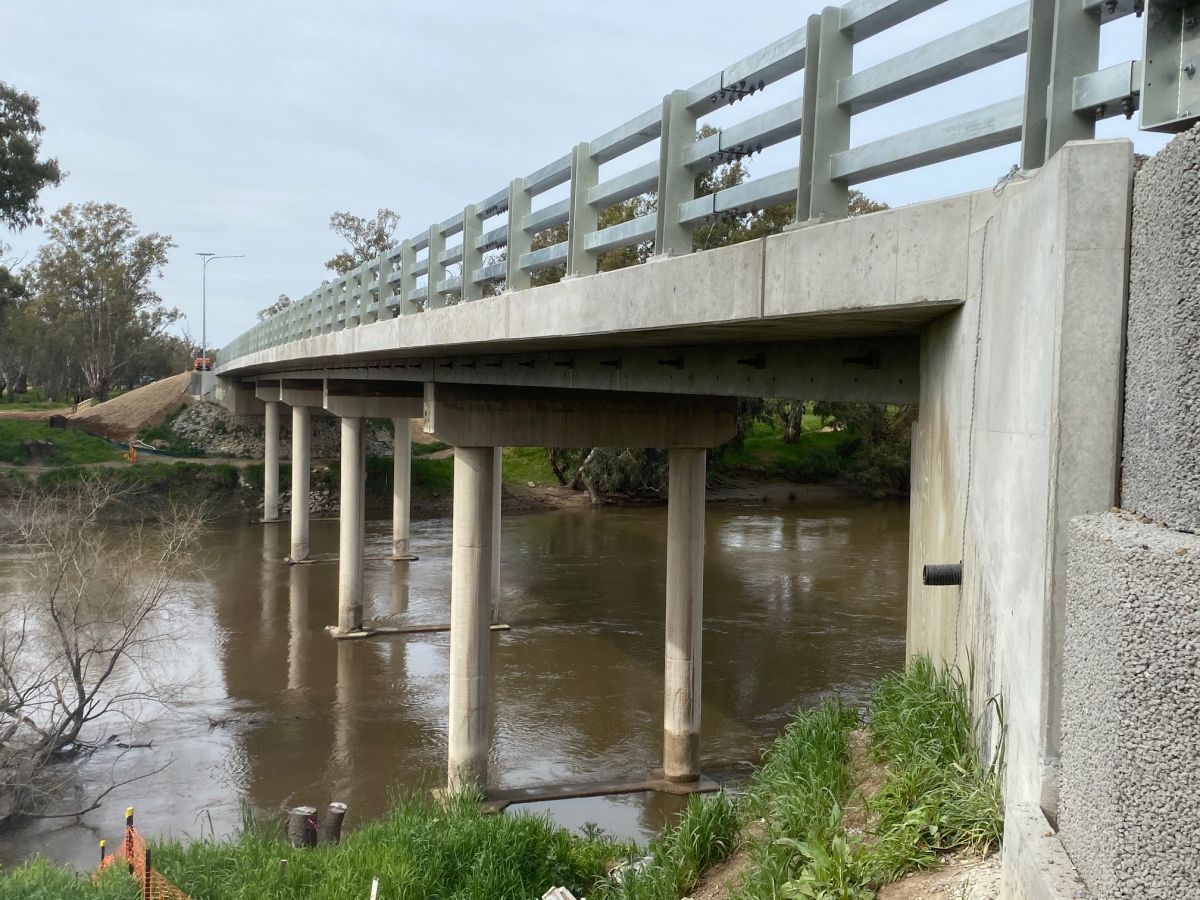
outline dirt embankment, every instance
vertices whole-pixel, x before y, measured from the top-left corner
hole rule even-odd
[[[103,403],[81,410],[68,417],[72,425],[88,432],[117,440],[126,441],[136,436],[141,429],[160,424],[190,401],[188,393],[191,373],[185,372],[135,389]]]

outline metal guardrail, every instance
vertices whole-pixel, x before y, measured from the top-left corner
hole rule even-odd
[[[529,288],[533,273],[563,264],[567,275],[595,274],[600,253],[649,241],[658,255],[690,253],[693,228],[722,217],[795,202],[798,221],[845,217],[851,185],[1020,141],[1021,169],[1035,169],[1069,140],[1092,138],[1098,119],[1136,112],[1145,93],[1156,113],[1142,128],[1179,130],[1195,120],[1187,106],[1200,110],[1200,84],[1192,88],[1198,0],[1029,0],[856,72],[853,52],[859,43],[940,5],[945,0],[851,0],[841,7],[827,7],[800,28],[684,90],[672,91],[656,106],[533,171],[310,294],[241,335],[219,353],[222,361],[309,336],[482,298],[487,283],[515,291]],[[1012,98],[868,143],[851,146],[851,117],[1024,54],[1027,58],[1026,79]],[[730,161],[791,140],[798,144],[797,166],[698,198],[694,194],[695,176]],[[1098,70],[1101,27],[1112,20],[1146,13],[1148,58],[1158,60],[1153,69],[1136,60]],[[802,95],[697,140],[697,126],[705,116],[802,72]],[[656,211],[601,229],[598,216],[606,206],[657,191]],[[600,181],[600,167],[656,140],[659,158]],[[567,224],[567,240],[533,250],[535,235]],[[568,197],[533,208],[536,199],[564,183],[569,185]],[[506,259],[486,256],[503,249]],[[502,215],[505,222],[483,227]]]

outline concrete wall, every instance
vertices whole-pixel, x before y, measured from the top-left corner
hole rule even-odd
[[[1200,537],[1151,524],[1129,513],[1077,518],[1071,534],[1062,789],[1060,832],[1064,844],[1094,895],[1103,898],[1178,898],[1200,889],[1200,664]]]
[[[1140,169],[1135,184],[1130,289],[1122,506],[1176,529],[1200,531],[1200,291],[1200,131],[1194,130],[1181,135]]]
[[[923,331],[920,418],[914,433],[908,632],[909,653],[924,652],[975,671],[975,709],[983,711],[990,695],[1002,700],[1006,724],[1006,803],[1056,808],[1059,702],[1067,530],[1072,516],[1109,509],[1116,497],[1131,151],[1127,141],[1069,144],[1027,181],[1011,184],[1000,194],[973,195],[968,294],[964,307],[926,327]],[[964,561],[962,588],[928,588],[920,583],[923,564]],[[997,740],[994,720],[985,718],[983,740]]]
[[[1103,898],[1172,898],[1195,895],[1200,884],[1200,622],[1200,538],[1194,534],[1200,521],[1200,218],[1200,131],[1182,134],[1138,172],[1134,189],[1126,365],[1123,505],[1126,510],[1077,520],[1071,533],[1064,682],[1060,837],[1094,895]]]

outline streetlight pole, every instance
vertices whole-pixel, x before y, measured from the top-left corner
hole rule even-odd
[[[216,259],[246,258],[244,254],[234,255],[217,255],[211,252],[198,252],[195,254],[203,259],[202,270],[202,350],[201,357],[203,370],[208,371],[208,361],[206,327],[206,271],[208,263]]]

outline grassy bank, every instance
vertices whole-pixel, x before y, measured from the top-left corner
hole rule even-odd
[[[677,824],[644,849],[594,833],[574,835],[530,814],[484,815],[471,799],[460,799],[443,808],[422,792],[397,796],[389,816],[351,832],[341,845],[300,852],[287,845],[278,827],[248,824],[238,840],[158,844],[154,850],[155,866],[196,900],[364,898],[373,877],[379,877],[382,898],[534,898],[556,884],[594,900],[674,900],[692,893],[706,872],[736,851],[749,857],[743,874],[720,895],[737,900],[816,898],[870,899],[879,887],[912,871],[936,866],[943,855],[956,851],[984,854],[997,849],[1002,832],[1000,795],[995,771],[982,767],[974,747],[964,684],[954,672],[936,670],[927,660],[917,660],[906,673],[886,678],[875,693],[869,715],[866,759],[855,759],[850,747],[858,716],[836,700],[800,714],[768,750],[744,797],[723,794],[693,798]],[[0,898],[123,898],[136,896],[120,878],[107,878],[94,885],[40,861],[0,875]],[[866,765],[878,787],[861,797]],[[619,879],[608,876],[614,862],[625,864]],[[849,808],[856,808],[857,822],[848,823]]]
[[[32,462],[23,445],[24,441],[50,440],[55,445],[49,455],[34,461],[38,465],[71,466],[115,461],[121,458],[121,453],[103,439],[76,429],[52,429],[46,422],[0,418],[0,463],[23,465]]]
[[[955,670],[937,671],[927,659],[918,659],[903,673],[884,679],[873,696],[867,729],[869,756],[857,764],[873,766],[881,787],[864,797],[858,781],[868,774],[851,766],[850,733],[856,717],[834,700],[815,712],[800,715],[769,752],[750,793],[750,813],[764,823],[749,841],[754,865],[733,895],[738,900],[764,900],[777,897],[870,900],[878,888],[915,871],[936,867],[944,855],[956,852],[983,855],[998,849],[1002,835],[1002,807],[997,772],[982,765],[974,743],[965,684]],[[860,821],[848,823],[845,811],[850,803],[859,807]]]

